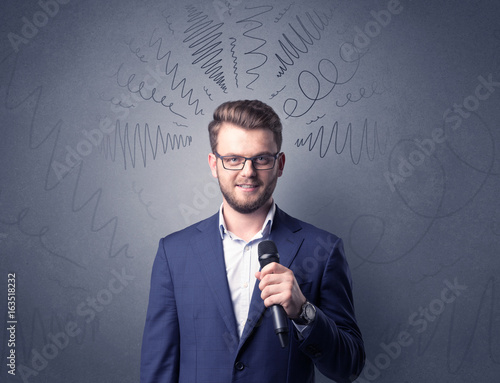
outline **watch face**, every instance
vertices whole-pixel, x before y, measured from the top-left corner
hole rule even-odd
[[[312,322],[315,318],[316,311],[314,306],[310,303],[307,303],[304,308],[304,312],[303,316],[308,322]]]
[[[315,315],[315,311],[312,305],[307,305],[305,309],[305,314],[308,319],[313,319]]]

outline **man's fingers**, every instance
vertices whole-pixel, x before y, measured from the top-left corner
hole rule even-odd
[[[264,276],[268,274],[277,274],[282,273],[288,270],[290,270],[280,264],[275,262],[271,262],[271,263],[262,268],[261,273]]]
[[[261,280],[260,278],[259,288],[262,292],[266,287],[274,285],[279,285],[283,284],[282,288],[287,288],[290,284],[290,288],[293,281],[293,276],[291,276],[283,274],[269,274],[262,276],[262,273],[261,276]]]

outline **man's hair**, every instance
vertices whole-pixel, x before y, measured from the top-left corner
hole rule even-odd
[[[226,102],[217,107],[213,115],[213,119],[208,126],[211,148],[213,152],[216,150],[218,140],[218,133],[221,127],[224,122],[229,123],[247,130],[258,129],[268,129],[272,132],[279,151],[281,150],[282,140],[282,125],[279,117],[273,109],[268,105],[258,100],[240,100]]]

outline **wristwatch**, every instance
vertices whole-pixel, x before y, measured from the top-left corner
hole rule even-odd
[[[306,301],[303,305],[301,309],[301,312],[298,318],[293,319],[296,324],[303,325],[307,325],[311,324],[314,320],[316,316],[316,308],[313,304],[308,301]]]

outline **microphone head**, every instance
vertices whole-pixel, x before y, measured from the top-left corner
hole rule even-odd
[[[279,263],[279,256],[277,248],[273,240],[266,240],[259,243],[258,248],[258,252],[259,262],[262,268],[268,264],[274,262]]]

